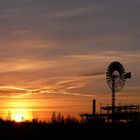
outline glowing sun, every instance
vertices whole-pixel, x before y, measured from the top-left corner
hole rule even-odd
[[[15,117],[13,117],[16,122],[22,122],[24,118],[22,114],[18,113],[13,116]]]

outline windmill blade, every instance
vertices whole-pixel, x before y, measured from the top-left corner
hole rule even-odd
[[[112,76],[114,75],[116,79],[117,78],[119,80],[116,84],[115,82],[116,91],[120,90],[121,89],[122,89],[125,84],[125,79],[128,77],[130,77],[130,74],[126,74],[125,69],[122,64],[116,61],[115,61],[111,63],[108,68],[106,74],[106,79],[108,84],[111,89],[112,89],[112,86],[111,87],[110,82],[112,85],[113,82]]]

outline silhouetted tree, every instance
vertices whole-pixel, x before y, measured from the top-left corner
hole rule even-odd
[[[57,117],[57,122],[60,123],[62,122],[62,117],[60,112]]]
[[[79,123],[79,122],[76,118],[72,117],[71,117],[69,114],[65,120],[66,123]]]
[[[38,123],[38,118],[36,117],[32,119],[33,124],[34,123]]]
[[[63,114],[61,118],[61,123],[64,123],[65,122]]]
[[[51,122],[54,123],[56,122],[56,118],[55,111],[53,111],[51,119]]]
[[[80,124],[85,124],[86,123],[86,119],[83,117],[81,117]]]

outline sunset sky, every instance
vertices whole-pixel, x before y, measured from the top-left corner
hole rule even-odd
[[[99,103],[106,104],[111,104],[111,91],[107,86],[105,73],[108,66],[112,61],[118,61],[123,64],[127,72],[132,72],[132,79],[127,80],[126,85],[122,91],[117,93],[117,102],[128,103],[140,103],[140,17],[140,0],[1,0],[0,3],[0,100],[1,104],[0,109],[0,117],[6,118],[11,114],[11,119],[15,119],[16,115],[23,117],[25,119],[32,119],[32,117],[37,117],[42,120],[48,120],[50,117],[53,111],[60,112],[65,116],[69,115],[78,117],[79,113],[84,112],[91,112],[91,104],[93,98],[97,100],[97,104],[99,109]]]

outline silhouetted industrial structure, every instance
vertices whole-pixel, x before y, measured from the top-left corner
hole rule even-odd
[[[123,105],[115,106],[114,111],[116,112],[112,113],[112,106],[104,106],[100,107],[100,113],[95,113],[95,112],[90,114],[84,113],[79,115],[82,117],[85,117],[87,121],[104,122],[108,122],[106,123],[112,122],[112,118],[113,118],[113,122],[117,123],[122,122],[140,122],[140,107],[139,103],[138,105],[129,104],[131,105]]]
[[[88,113],[82,114],[80,114],[81,117],[85,117],[87,121],[104,122],[110,122],[114,123],[121,122],[140,122],[140,108],[139,104],[137,105],[132,104],[128,105],[120,105],[116,106],[115,96],[116,92],[120,90],[124,87],[126,80],[126,79],[131,78],[131,74],[130,72],[126,73],[124,68],[120,62],[114,61],[109,66],[106,73],[106,78],[108,85],[110,88],[112,92],[112,105],[110,106],[101,106],[100,109],[100,113],[97,114],[96,111],[96,103],[95,99],[93,99],[93,103],[92,114],[86,114]]]

